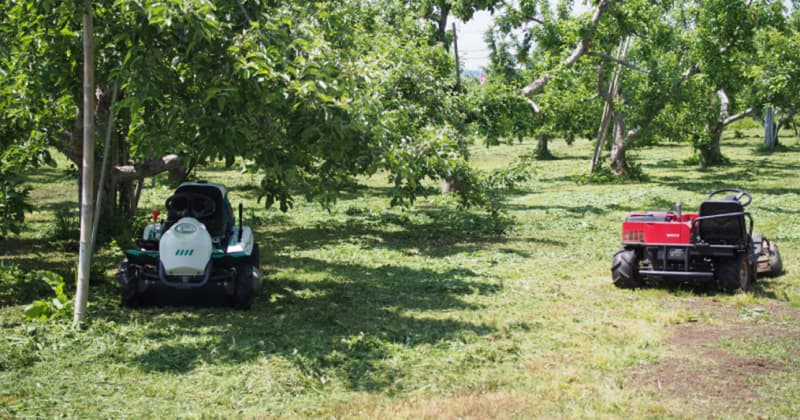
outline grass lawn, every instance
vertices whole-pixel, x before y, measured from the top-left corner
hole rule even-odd
[[[184,307],[120,309],[114,273],[122,254],[114,244],[101,249],[94,271],[88,324],[72,331],[68,319],[45,322],[23,322],[21,311],[35,296],[21,292],[0,294],[0,417],[148,418],[199,417],[411,417],[415,418],[644,417],[800,417],[800,259],[800,143],[784,135],[785,150],[771,154],[758,153],[756,131],[749,137],[724,139],[723,152],[733,164],[704,171],[683,164],[692,153],[689,146],[674,144],[632,151],[631,156],[650,177],[648,182],[606,185],[580,184],[573,180],[586,172],[593,145],[584,140],[568,146],[558,140],[551,145],[557,160],[536,162],[536,176],[507,196],[509,221],[504,233],[494,232],[492,220],[479,210],[459,211],[452,202],[437,196],[421,199],[410,209],[389,208],[385,177],[365,179],[362,188],[341,200],[330,212],[299,199],[289,213],[262,209],[252,187],[258,180],[221,167],[200,172],[202,178],[227,184],[234,207],[242,201],[260,244],[265,286],[250,311]],[[668,210],[681,200],[685,211],[694,211],[709,191],[725,187],[741,187],[752,192],[755,228],[780,244],[785,273],[777,278],[761,279],[752,292],[732,296],[689,286],[657,286],[635,291],[615,289],[610,278],[611,257],[619,247],[621,222],[630,210]],[[72,281],[77,255],[71,241],[58,240],[56,215],[75,205],[76,179],[62,167],[44,169],[31,179],[36,210],[28,216],[28,230],[18,237],[0,241],[0,265],[16,264],[26,270],[53,269]],[[504,165],[532,144],[490,148],[474,147],[474,162],[487,168]],[[143,190],[142,220],[150,208],[161,207],[171,188],[157,184]]]

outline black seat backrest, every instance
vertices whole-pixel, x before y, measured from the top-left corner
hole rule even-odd
[[[745,218],[742,205],[736,200],[729,197],[724,200],[715,201],[709,200],[705,201],[701,204],[699,212],[698,231],[701,240],[713,244],[736,244],[746,242],[748,235],[745,222]],[[720,216],[706,219],[702,219],[708,216]]]
[[[204,224],[212,238],[226,235],[228,229],[225,211],[224,198],[220,190],[214,186],[208,185],[182,185],[174,193],[194,193],[209,197],[215,203],[215,211],[211,214],[198,220]],[[167,225],[173,225],[180,217],[171,210],[168,210]]]

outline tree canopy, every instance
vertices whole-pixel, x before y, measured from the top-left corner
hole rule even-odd
[[[173,163],[163,158],[176,153],[188,167],[218,159],[237,165],[261,177],[259,192],[268,207],[276,202],[285,211],[298,194],[330,205],[340,191],[353,183],[351,177],[385,171],[394,186],[393,203],[411,202],[422,190],[422,178],[455,177],[466,183],[476,180],[465,161],[466,146],[460,126],[464,118],[453,95],[455,61],[433,36],[434,25],[417,11],[434,9],[439,4],[420,2],[415,12],[403,1],[284,2],[225,0],[162,1],[118,0],[94,2],[98,131],[105,125],[112,84],[120,85],[119,116],[114,123],[115,148],[112,183],[138,180]],[[55,147],[77,163],[80,158],[80,81],[81,35],[79,2],[19,1],[0,5],[3,22],[0,32],[3,99],[0,108],[4,161],[22,168],[47,162],[47,147]],[[4,202],[24,193],[5,167],[0,177],[11,186]],[[458,2],[451,5],[464,16],[489,2]],[[12,159],[15,150],[25,150],[24,159]]]
[[[770,92],[783,91],[790,97],[798,97],[786,86],[787,74],[794,67],[791,57],[781,57],[781,64],[777,63],[775,52],[765,47],[780,34],[789,46],[792,32],[790,14],[779,0],[743,1],[701,0],[690,2],[615,1],[605,0],[597,2],[584,14],[574,14],[572,1],[527,0],[507,4],[500,14],[491,38],[494,49],[493,64],[507,70],[501,76],[524,80],[519,94],[530,97],[536,107],[544,112],[538,116],[537,129],[563,126],[566,120],[573,125],[564,127],[575,136],[596,132],[598,147],[590,170],[599,166],[598,154],[603,153],[605,132],[614,126],[609,166],[612,173],[623,174],[629,170],[624,151],[638,143],[651,143],[660,139],[685,139],[693,143],[702,165],[713,165],[724,161],[720,149],[720,135],[725,126],[746,116],[755,116],[764,105]],[[777,101],[790,115],[795,107],[784,98]],[[592,100],[606,106],[569,106]],[[521,120],[531,117],[522,113]]]
[[[360,175],[385,173],[391,182],[393,203],[408,203],[424,191],[424,178],[456,181],[465,204],[482,200],[481,177],[467,164],[468,122],[488,143],[534,136],[540,143],[540,156],[547,156],[547,139],[586,137],[598,142],[590,170],[606,165],[616,175],[631,169],[624,155],[628,148],[665,139],[691,141],[702,165],[724,162],[720,147],[721,132],[729,123],[745,117],[758,117],[767,105],[782,113],[777,125],[786,125],[798,111],[797,70],[798,19],[781,0],[697,0],[693,1],[605,0],[589,3],[585,12],[576,14],[574,1],[523,0],[514,2],[482,0],[346,0],[335,2],[244,0],[106,0],[94,2],[98,131],[105,129],[111,105],[118,111],[111,131],[112,167],[105,187],[117,208],[134,209],[142,179],[169,168],[180,173],[218,159],[257,175],[264,203],[286,210],[298,194],[328,205]],[[76,163],[81,159],[81,1],[21,0],[0,4],[0,154],[0,204],[2,235],[15,231],[24,214],[26,191],[18,174],[51,161],[47,151],[54,147]],[[493,11],[496,25],[487,38],[492,49],[489,84],[463,98],[456,89],[447,18],[470,19],[478,9]],[[110,100],[113,85],[120,86],[119,101]]]

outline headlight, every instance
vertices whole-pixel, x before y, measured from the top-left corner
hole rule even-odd
[[[174,227],[174,230],[178,233],[185,234],[189,234],[194,233],[197,231],[197,227],[193,224],[189,223],[180,223]]]

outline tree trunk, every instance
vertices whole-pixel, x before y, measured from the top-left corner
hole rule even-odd
[[[548,146],[549,140],[549,135],[544,133],[540,133],[537,137],[537,145],[536,149],[535,156],[537,160],[552,160],[555,158],[550,151]]]
[[[442,179],[441,184],[441,194],[443,195],[447,195],[458,191],[458,187],[456,182],[452,180],[444,179]]]
[[[721,141],[722,127],[718,126],[717,127],[708,129],[710,138],[708,143],[703,145],[699,150],[699,162],[701,167],[706,168],[706,167],[719,165],[725,163],[726,160],[721,152]]]
[[[137,209],[140,193],[145,179],[166,171],[178,171],[185,176],[185,164],[182,156],[175,154],[171,154],[158,159],[134,165],[120,165],[112,168],[111,175],[119,190],[119,197],[120,207],[126,217],[132,217]],[[133,183],[134,181],[138,182],[135,189]]]
[[[626,147],[627,139],[624,118],[620,111],[614,111],[614,140],[611,151],[610,160],[610,167],[612,174],[619,176],[626,174],[629,168],[626,158]]]
[[[717,91],[717,95],[720,101],[720,108],[719,117],[717,121],[707,126],[706,130],[709,142],[701,144],[698,148],[699,156],[699,163],[701,167],[706,167],[720,165],[726,163],[727,159],[721,154],[721,138],[725,127],[753,113],[755,109],[751,108],[729,117],[729,100],[725,91],[721,89]]]
[[[102,217],[100,221],[100,229],[114,233],[115,220],[133,217],[138,206],[136,190],[142,187],[143,179],[154,176],[165,171],[169,171],[169,181],[176,184],[185,180],[188,173],[182,156],[171,154],[154,160],[133,165],[129,164],[130,160],[129,152],[130,146],[122,134],[112,131],[111,168],[102,186],[97,185],[101,168],[96,167],[94,180],[96,186],[104,189],[104,198],[102,202]],[[75,118],[71,128],[52,140],[54,147],[68,158],[79,169],[79,175],[77,180],[79,205],[81,205],[82,190],[83,130],[84,125],[83,121],[84,111],[82,107],[76,106]],[[94,102],[95,125],[99,128],[106,125],[111,104],[111,86],[95,89]],[[124,97],[124,91],[118,94]],[[95,166],[100,164],[98,159]]]
[[[168,181],[171,185],[176,186],[185,181],[188,173],[186,166],[181,160],[181,163],[169,169],[168,170]]]
[[[446,51],[449,49],[446,36],[447,22],[450,12],[451,6],[446,3],[438,4],[440,13],[438,17],[435,21],[436,25],[436,33],[435,35],[436,39]],[[455,180],[443,178],[441,182],[441,195],[447,195],[458,191],[458,186]],[[456,54],[456,61],[458,60],[457,53]],[[458,92],[458,87],[455,91]],[[455,32],[455,25],[454,27],[454,34]]]
[[[447,22],[449,17],[451,6],[445,3],[439,5],[440,9],[440,13],[436,22],[437,29],[436,34],[437,41],[439,41],[445,49],[450,48],[447,44],[446,39]]]
[[[773,132],[773,139],[771,140],[772,148],[773,150],[780,145],[779,134],[780,130],[785,126],[787,126],[789,122],[793,122],[794,117],[797,112],[797,108],[793,108],[788,110],[784,113],[783,117],[779,118],[776,123]]]
[[[610,81],[607,92],[602,92],[602,88],[598,87],[599,94],[605,99],[604,108],[600,126],[598,130],[597,138],[593,155],[590,165],[590,174],[594,173],[600,165],[603,150],[608,130],[613,114],[613,101],[619,97],[619,80],[621,76],[622,69],[622,65],[617,65]],[[627,56],[631,41],[631,37],[627,37],[625,40],[620,42],[617,55],[620,59],[624,60]]]

